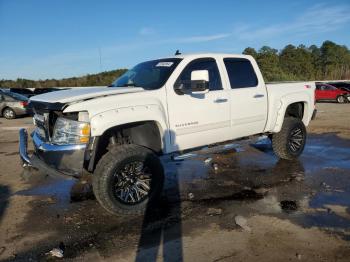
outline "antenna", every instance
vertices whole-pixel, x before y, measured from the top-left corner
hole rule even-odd
[[[99,52],[99,58],[100,68],[100,72],[102,72],[102,63],[101,52],[101,48],[100,47],[98,48]]]
[[[181,52],[178,50],[176,50],[175,55],[181,55]]]

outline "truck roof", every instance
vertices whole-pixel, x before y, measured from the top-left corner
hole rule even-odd
[[[176,55],[168,57],[164,57],[161,59],[174,58],[193,58],[212,57],[218,57],[216,58],[225,57],[244,58],[253,58],[249,55],[238,54],[220,53],[191,53],[189,54],[184,54]]]

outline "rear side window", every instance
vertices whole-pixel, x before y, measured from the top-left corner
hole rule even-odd
[[[322,90],[321,91],[328,89],[327,88],[325,85],[316,85],[316,89],[318,90]]]
[[[241,58],[225,58],[224,61],[225,66],[229,77],[230,83],[232,89],[240,88],[244,88],[255,87],[258,85],[258,80],[252,65],[249,60]]]

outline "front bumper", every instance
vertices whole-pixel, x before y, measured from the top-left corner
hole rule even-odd
[[[86,145],[56,145],[44,142],[36,132],[32,132],[32,136],[34,147],[34,152],[32,156],[29,156],[27,151],[28,139],[28,135],[26,129],[21,129],[19,132],[19,153],[24,165],[31,166],[50,175],[56,176],[59,175],[63,175],[77,178],[81,176],[83,170]]]

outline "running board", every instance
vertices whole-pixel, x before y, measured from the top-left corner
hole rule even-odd
[[[184,153],[186,154],[182,154],[172,155],[171,158],[173,161],[180,161],[191,158],[198,156],[198,154],[192,153]]]
[[[238,152],[242,151],[241,147],[243,147],[239,144],[235,143],[225,143],[227,144],[214,145],[197,148],[193,150],[190,150],[186,152],[182,152],[174,153],[170,158],[174,161],[183,161],[183,160],[196,157],[200,155],[207,154],[215,153],[219,152],[223,152],[227,150],[234,149]]]

